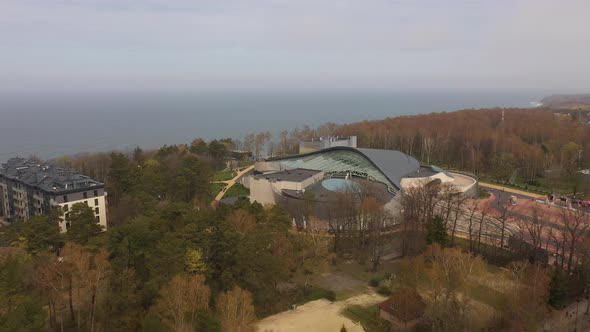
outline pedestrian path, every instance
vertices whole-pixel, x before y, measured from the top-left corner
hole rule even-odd
[[[226,192],[230,188],[245,174],[253,169],[254,169],[254,165],[252,165],[238,172],[236,176],[230,180],[226,181],[215,181],[215,183],[224,183],[226,184],[222,189],[217,195],[212,203],[212,205],[216,205],[223,197]]]

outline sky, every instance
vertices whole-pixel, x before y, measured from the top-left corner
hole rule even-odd
[[[550,89],[564,91],[590,91],[590,0],[580,0],[330,0],[0,0],[0,92],[41,91],[132,91],[276,88],[409,88]]]

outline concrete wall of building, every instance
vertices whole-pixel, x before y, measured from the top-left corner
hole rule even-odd
[[[292,190],[299,191],[316,182],[324,178],[324,172],[318,172],[318,173],[300,182],[290,181],[283,181],[285,180],[278,181],[274,179],[270,180],[263,177],[252,176],[248,176],[249,179],[243,181],[248,183],[250,191],[250,198],[251,202],[255,201],[261,204],[276,204],[275,193],[279,193],[283,190]]]
[[[382,309],[380,309],[380,317],[383,319],[388,321],[392,323],[395,323],[396,320],[395,317],[384,310]]]
[[[473,178],[463,174],[453,173],[449,173],[454,177],[450,177],[443,173],[438,173],[434,175],[429,177],[411,178],[402,178],[400,182],[401,185],[404,190],[415,187],[422,186],[434,180],[438,179],[444,184],[446,183],[452,185],[456,190],[460,192],[464,195],[468,197],[475,197],[478,193],[478,189],[477,180]]]
[[[479,195],[479,186],[478,182],[475,182],[475,183],[464,190],[463,194],[464,196],[472,198],[480,196]]]
[[[250,202],[257,202],[263,205],[275,204],[275,198],[274,198],[272,185],[270,181],[262,178],[251,176],[249,181],[250,187]]]
[[[103,192],[103,196],[99,196],[95,197],[77,200],[65,202],[66,203],[58,203],[56,199],[52,200],[53,204],[59,206],[65,214],[63,219],[59,224],[61,233],[66,232],[68,227],[68,219],[69,211],[72,209],[73,205],[80,203],[85,204],[93,210],[95,218],[98,218],[98,223],[105,231],[108,225],[107,218],[107,212],[106,193]]]
[[[255,163],[255,167],[254,169],[259,172],[261,172],[280,171],[279,167],[278,169],[280,163],[275,163],[263,161],[260,161]]]
[[[454,179],[448,176],[443,173],[438,173],[428,177],[420,177],[402,178],[400,182],[403,189],[408,189],[422,186],[438,178],[442,183],[450,183],[454,181]]]
[[[325,173],[323,172],[318,172],[318,173],[308,178],[301,182],[301,189],[303,189],[314,183],[319,181],[323,179],[325,175]]]
[[[8,204],[8,193],[6,184],[2,183],[0,183],[0,206],[2,210],[2,214],[3,218],[7,219],[9,217],[10,213],[10,208]]]
[[[389,321],[394,327],[396,332],[397,331],[412,331],[413,327],[420,321],[416,319],[403,323],[393,315],[380,308],[379,310],[380,312],[380,317],[385,320]]]

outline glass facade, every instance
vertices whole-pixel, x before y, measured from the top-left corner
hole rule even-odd
[[[345,176],[348,174],[355,176],[362,177],[385,184],[390,192],[395,193],[397,190],[395,185],[376,167],[367,158],[360,154],[349,150],[334,150],[305,156],[272,161],[274,163],[280,163],[282,169],[290,169],[301,168],[324,171],[324,173]]]

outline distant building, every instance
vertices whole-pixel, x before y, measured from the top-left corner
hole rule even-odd
[[[73,170],[59,167],[51,164],[20,158],[12,158],[2,165],[0,169],[0,206],[7,222],[25,221],[36,215],[48,215],[53,207],[60,207],[64,214],[63,220],[59,221],[60,232],[66,232],[69,227],[68,212],[75,203],[84,203],[93,209],[97,223],[106,229],[107,225],[107,210],[106,193],[103,184]]]
[[[252,160],[252,152],[248,151],[235,150],[231,150],[227,152],[226,157],[226,158],[230,160],[243,161],[247,161]]]
[[[303,154],[317,151],[333,147],[357,147],[357,137],[355,136],[343,137],[329,136],[327,137],[323,137],[304,140],[300,141],[299,146],[299,154]]]

